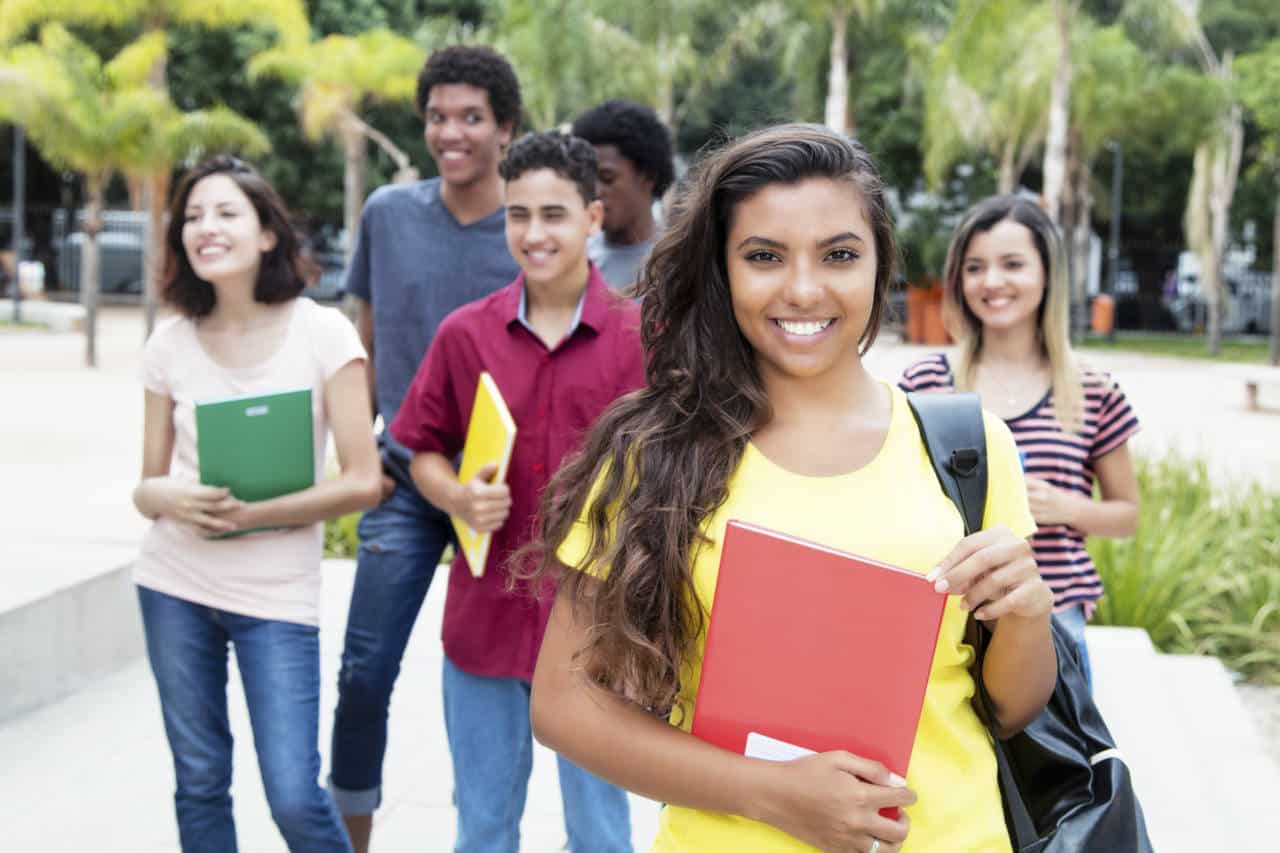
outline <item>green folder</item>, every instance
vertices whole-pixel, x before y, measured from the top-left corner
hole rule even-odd
[[[261,501],[309,488],[315,484],[314,443],[311,388],[270,394],[239,397],[196,404],[195,411],[200,480],[202,484],[229,487],[233,496],[247,502]]]

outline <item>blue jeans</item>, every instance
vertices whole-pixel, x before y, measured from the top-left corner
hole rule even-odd
[[[1082,603],[1056,614],[1060,623],[1068,632],[1075,641],[1078,649],[1084,675],[1088,684],[1092,687],[1091,665],[1085,637],[1085,607]]]
[[[522,680],[474,676],[458,668],[445,657],[443,672],[443,690],[446,727],[454,772],[454,795],[458,813],[455,853],[519,853],[519,822],[523,813],[534,754],[530,720],[530,685]],[[574,853],[632,853],[629,805],[626,794],[558,755],[558,769],[569,848]]]
[[[340,812],[345,815],[369,815],[380,805],[383,761],[387,744],[388,707],[405,648],[443,550],[452,537],[448,516],[425,501],[416,491],[399,484],[387,500],[363,516],[357,529],[360,541],[356,574],[350,605],[338,684],[338,697],[333,726],[329,788]]]
[[[174,759],[176,782],[175,807],[183,852],[233,853],[237,848],[230,793],[233,740],[227,710],[228,644],[233,645],[246,699],[262,779],[272,816],[290,851],[350,853],[351,846],[331,798],[318,783],[319,648],[317,627],[255,618],[200,605],[139,586],[138,591],[149,659],[158,689],[166,733]]]

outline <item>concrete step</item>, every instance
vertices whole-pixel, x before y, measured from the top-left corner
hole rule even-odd
[[[78,331],[82,328],[86,315],[86,309],[77,303],[68,303],[47,301],[42,298],[24,298],[21,303],[21,317],[23,322],[44,326],[51,331],[60,332]],[[0,317],[7,319],[13,317],[13,299],[0,299]]]
[[[1157,655],[1145,633],[1137,629],[1089,628],[1087,634],[1094,672],[1096,700],[1130,768],[1155,849],[1164,853],[1202,853],[1206,851],[1273,851],[1280,834],[1280,817],[1273,807],[1280,794],[1280,771],[1269,761],[1224,667],[1212,657]]]
[[[85,572],[74,560],[59,568],[23,561],[24,571],[13,571],[0,595],[0,723],[49,704],[90,685],[142,656],[144,646],[137,612],[136,595],[125,554],[131,558],[134,548],[95,546],[89,549],[97,557],[114,554],[117,567],[104,571]]]
[[[0,725],[0,797],[7,820],[2,850],[36,850],[48,853],[155,853],[178,850],[173,808],[173,771],[151,673],[145,659],[138,659],[71,696]],[[455,814],[452,804],[452,773],[440,698],[442,655],[439,638],[446,583],[443,569],[432,586],[410,641],[392,700],[388,755],[384,769],[384,801],[376,820],[375,849],[381,853],[452,850]],[[244,853],[282,853],[286,849],[270,817],[262,788],[240,681],[233,657],[228,686],[231,725],[235,738],[232,794],[240,849]],[[320,746],[326,770],[339,661],[355,566],[347,561],[325,561],[322,605]],[[554,753],[537,745],[522,829],[522,853],[557,853],[565,841]],[[657,830],[658,806],[648,800],[631,797],[635,850],[647,850]]]

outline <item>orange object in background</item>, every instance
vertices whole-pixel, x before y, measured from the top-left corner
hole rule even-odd
[[[932,345],[946,345],[952,342],[942,318],[943,287],[935,281],[929,286],[910,285],[907,289],[907,340],[912,343]]]
[[[1115,313],[1115,300],[1110,294],[1099,294],[1094,298],[1091,308],[1091,330],[1098,335],[1109,335],[1114,327]]]

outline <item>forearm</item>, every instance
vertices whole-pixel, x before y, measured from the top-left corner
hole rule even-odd
[[[378,503],[381,493],[380,471],[369,472],[345,472],[337,477],[323,481],[309,488],[293,493],[247,505],[252,527],[301,526],[371,508]]]
[[[766,811],[767,769],[764,762],[747,758],[713,746],[649,714],[633,704],[600,689],[581,685],[556,690],[554,698],[547,695],[550,691],[535,686],[532,710],[534,732],[540,742],[605,780],[653,800],[674,805],[763,819]]]
[[[1048,612],[1031,619],[1009,613],[998,620],[985,655],[982,677],[993,706],[996,730],[1007,736],[1023,729],[1042,711],[1052,693],[1057,678],[1057,663],[1050,625],[1050,616]]]
[[[418,490],[429,503],[452,516],[462,515],[459,505],[462,493],[462,485],[458,482],[457,473],[452,462],[444,455],[432,452],[414,453],[410,466],[410,473]]]
[[[1133,535],[1137,531],[1138,519],[1138,506],[1136,502],[1124,499],[1096,500],[1078,494],[1073,497],[1068,525],[1083,534],[1107,537],[1125,537]]]

